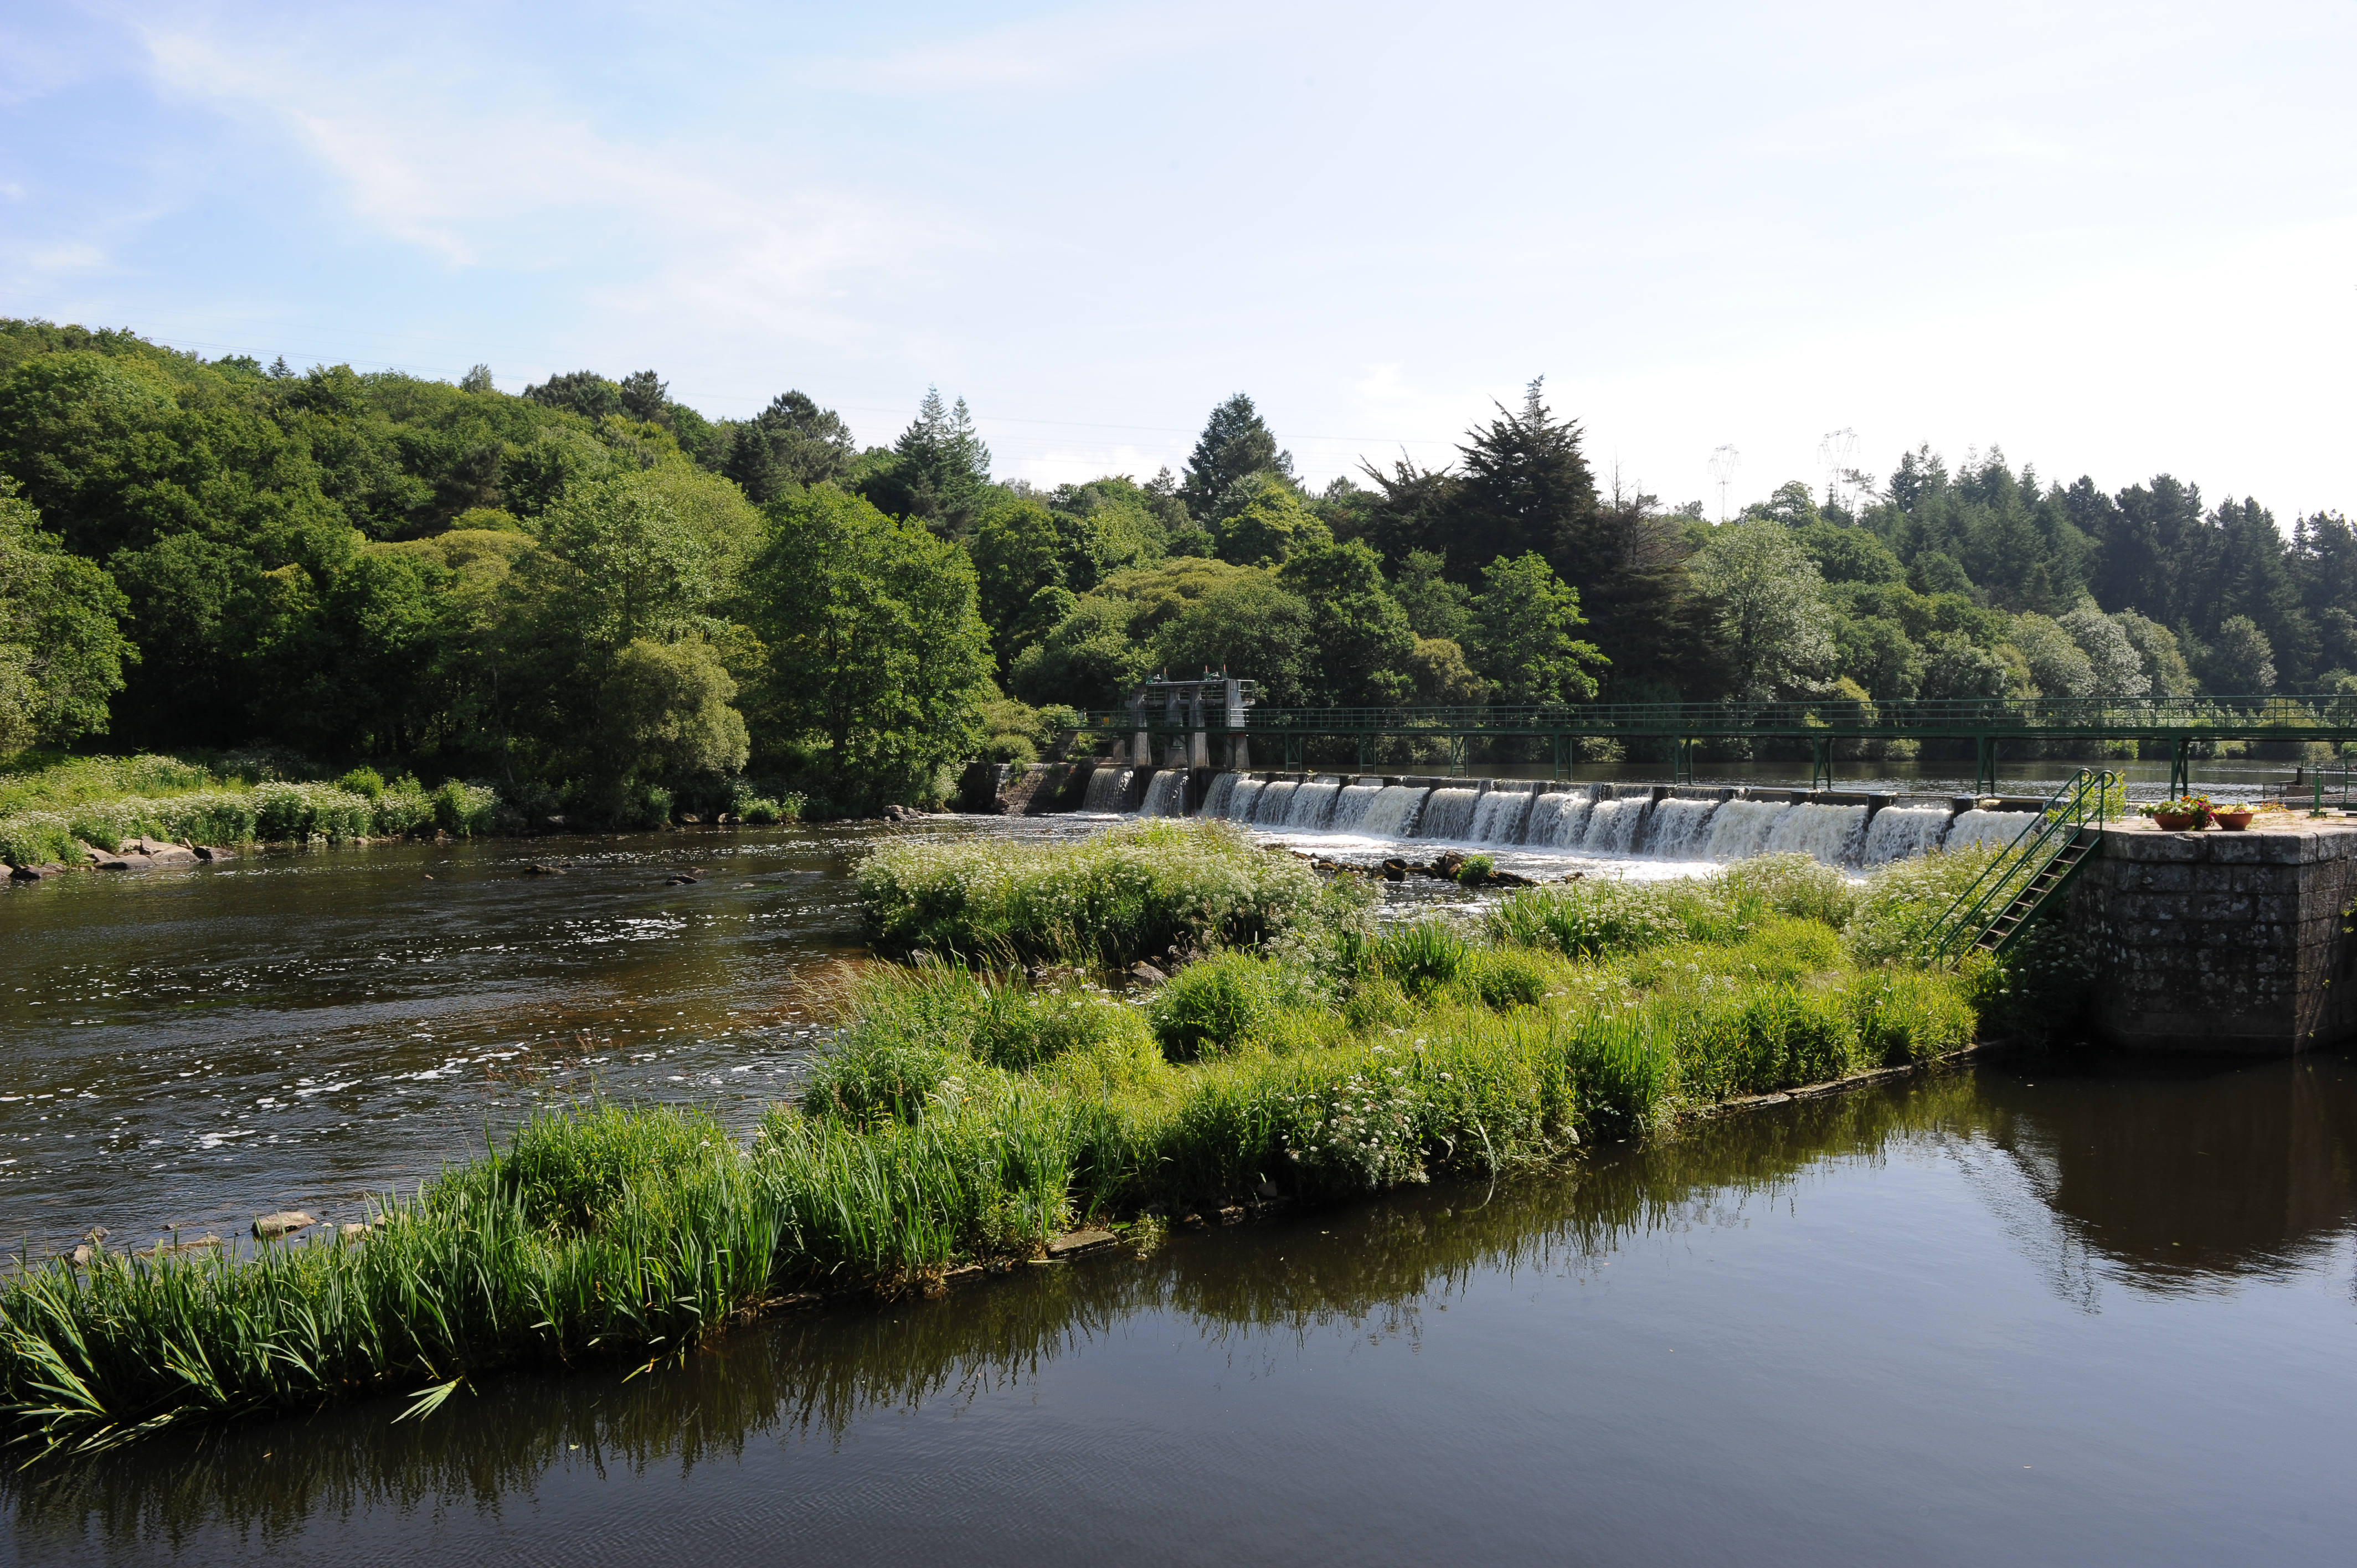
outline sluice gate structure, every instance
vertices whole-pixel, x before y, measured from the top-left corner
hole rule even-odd
[[[1311,742],[1351,742],[1359,773],[1377,771],[1385,741],[1436,743],[1451,776],[1464,776],[1474,741],[1508,739],[1544,744],[1561,779],[1582,741],[1635,742],[1663,754],[1675,784],[1693,783],[1699,754],[1709,743],[1774,741],[1808,746],[1813,789],[1833,787],[1836,748],[1846,743],[1903,740],[1953,742],[1973,747],[1976,793],[1996,794],[1999,747],[2009,742],[2134,742],[2168,747],[2173,795],[2190,788],[2190,764],[2219,741],[2330,742],[2357,740],[2357,696],[2341,694],[2064,699],[1917,699],[1869,702],[1812,699],[1756,702],[1611,703],[1527,706],[1282,707],[1260,703],[1254,682],[1222,678],[1149,682],[1123,708],[1083,713],[1075,727],[1078,738],[1123,745],[1132,766],[1249,770],[1255,765],[1297,773],[1308,768]]]

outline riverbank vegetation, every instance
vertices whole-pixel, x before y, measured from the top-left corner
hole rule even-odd
[[[776,1107],[747,1138],[692,1112],[599,1107],[530,1122],[489,1156],[382,1202],[372,1229],[235,1257],[217,1252],[29,1263],[0,1288],[0,1410],[16,1443],[40,1452],[111,1444],[175,1423],[303,1407],[386,1387],[441,1394],[502,1364],[681,1355],[731,1323],[811,1293],[931,1290],[957,1270],[1005,1265],[1084,1222],[1153,1230],[1275,1198],[1324,1203],[1446,1175],[1491,1175],[1573,1156],[1599,1139],[1640,1136],[1732,1099],[1943,1057],[2007,1015],[2016,981],[1992,963],[1943,973],[1862,958],[1858,940],[1952,891],[1976,865],[1964,856],[1855,887],[1803,857],[1770,857],[1695,883],[1577,883],[1517,891],[1477,918],[1377,922],[1371,892],[1346,877],[1327,883],[1222,825],[1159,822],[1059,847],[902,845],[881,853],[861,885],[872,930],[912,961],[845,972],[838,1033],[791,1105]],[[1163,984],[1128,989],[1105,969],[1150,952],[1176,970]],[[945,896],[961,871],[976,896]]]
[[[1280,703],[1512,703],[1784,696],[1860,703],[1898,698],[2341,691],[2357,683],[2357,537],[2337,512],[2300,518],[2287,535],[2255,499],[2218,501],[2168,474],[2108,492],[2085,477],[2061,486],[1990,449],[1953,467],[1920,447],[1880,480],[1843,473],[1823,495],[1796,481],[1727,520],[1595,478],[1577,421],[1550,408],[1539,383],[1467,433],[1458,461],[1431,470],[1403,460],[1308,484],[1248,396],[1214,408],[1181,471],[1043,487],[998,478],[966,406],[931,393],[891,445],[861,447],[841,417],[794,390],[747,420],[713,420],[672,398],[657,374],[568,373],[508,394],[481,366],[458,381],[180,352],[124,332],[0,320],[0,757],[35,744],[162,749],[270,744],[319,757],[327,779],[354,765],[492,788],[524,819],[642,825],[800,790],[819,816],[939,798],[956,762],[1030,760],[1053,745],[1070,706],[1106,705],[1148,671],[1228,668]]]

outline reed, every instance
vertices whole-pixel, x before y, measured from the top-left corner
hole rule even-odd
[[[865,887],[931,912],[899,928],[910,940],[1121,955],[1167,932],[1255,938],[1208,953],[1145,997],[954,965],[877,966],[843,983],[842,1026],[797,1104],[774,1108],[746,1140],[693,1111],[593,1106],[529,1121],[490,1155],[383,1202],[365,1237],[265,1244],[250,1251],[28,1262],[0,1286],[0,1424],[28,1456],[90,1451],[184,1423],[300,1408],[385,1388],[416,1392],[421,1412],[464,1380],[514,1364],[678,1356],[796,1292],[923,1289],[963,1264],[1026,1258],[1071,1224],[1188,1215],[1275,1195],[1326,1202],[1454,1173],[1490,1174],[1557,1159],[1600,1136],[1629,1136],[1715,1102],[1939,1055],[1972,1039],[1986,979],[1869,963],[1827,917],[1847,904],[1799,867],[1769,867],[1682,888],[1571,889],[1508,898],[1480,929],[1432,920],[1369,936],[1350,905],[1298,887],[1294,864],[1214,831],[1148,829],[1103,847],[1032,852],[1053,874],[1002,850],[949,859],[1008,884],[962,904],[933,897],[943,863],[907,850]],[[1922,875],[1870,886],[1862,918],[1893,923],[1948,884]],[[1076,865],[1121,884],[1102,904],[1060,902],[1082,882]]]

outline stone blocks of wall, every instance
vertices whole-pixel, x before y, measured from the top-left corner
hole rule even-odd
[[[2342,913],[2357,897],[2357,826],[2332,820],[2242,832],[2163,832],[2140,823],[2110,830],[2072,886],[2071,924],[2095,967],[2094,1022],[2102,1038],[2138,1048],[2285,1053],[2357,1039],[2357,950]]]

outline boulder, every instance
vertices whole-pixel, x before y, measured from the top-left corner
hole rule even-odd
[[[339,1227],[339,1235],[341,1240],[349,1241],[361,1239],[369,1235],[369,1226],[356,1222],[347,1222]]]
[[[1046,1245],[1047,1255],[1052,1259],[1072,1257],[1114,1245],[1118,1240],[1114,1233],[1104,1230],[1088,1229],[1067,1233],[1049,1240]]]
[[[64,867],[51,862],[37,865],[11,867],[8,875],[12,880],[27,882],[42,880],[63,875]]]
[[[536,863],[533,863],[525,867],[522,874],[528,876],[548,876],[567,875],[565,869],[559,866]]]
[[[560,813],[547,815],[544,820],[546,826],[555,829],[564,829],[567,824],[567,819],[565,815]]]
[[[221,847],[199,845],[193,852],[199,860],[214,863],[231,861],[239,858],[235,853]]]
[[[1132,965],[1128,972],[1131,978],[1149,985],[1163,983],[1168,978],[1164,972],[1150,963],[1141,961]]]
[[[274,1239],[297,1232],[317,1223],[309,1214],[297,1210],[274,1211],[257,1217],[253,1225],[253,1233],[259,1239]]]
[[[145,855],[135,853],[107,854],[102,853],[94,861],[95,869],[114,871],[151,869],[155,863]]]
[[[181,844],[143,837],[125,842],[124,852],[145,854],[154,865],[191,864],[197,859],[194,850]]]
[[[665,886],[692,885],[699,884],[701,879],[694,875],[683,874],[675,874],[665,878]]]

